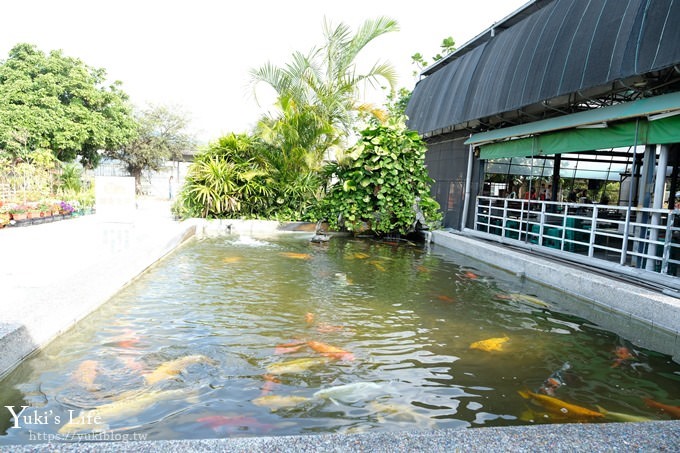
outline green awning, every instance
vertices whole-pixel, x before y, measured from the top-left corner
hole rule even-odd
[[[613,123],[602,129],[572,129],[501,142],[481,145],[480,159],[498,159],[508,157],[523,157],[582,152],[608,148],[618,148],[637,145],[680,143],[680,115],[652,121],[641,120]]]
[[[650,121],[645,118],[629,121],[608,123],[606,127],[596,128],[577,128],[542,133],[528,137],[481,144],[480,158],[485,160],[492,159],[514,157],[522,157],[592,151],[602,149],[639,145],[680,143],[680,115]]]
[[[668,112],[676,112],[680,114],[680,92],[675,92],[662,95],[576,113],[563,116],[485,132],[472,135],[465,143],[479,146],[486,143],[537,135],[555,131],[595,125],[603,125],[607,123],[629,119],[647,117]]]

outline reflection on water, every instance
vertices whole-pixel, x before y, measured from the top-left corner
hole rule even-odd
[[[494,270],[443,249],[336,238],[320,246],[300,237],[252,238],[230,236],[196,241],[176,252],[118,294],[113,300],[26,362],[0,384],[0,400],[15,412],[0,412],[0,443],[21,443],[46,439],[77,440],[93,433],[144,435],[149,439],[177,439],[332,432],[354,432],[550,423],[664,419],[678,416],[680,369],[668,356],[645,349],[603,327],[571,314],[580,301]]]

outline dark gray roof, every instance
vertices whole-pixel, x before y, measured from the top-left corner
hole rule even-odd
[[[626,90],[624,84],[633,77],[672,67],[680,62],[680,0],[533,0],[517,11],[424,72],[425,78],[416,85],[406,112],[409,118],[409,127],[425,135],[435,135],[456,128],[481,128],[477,120],[515,111],[549,100],[564,97],[563,104],[572,101],[571,94],[576,93],[584,97],[583,93],[598,87],[607,87],[618,81],[618,89]]]

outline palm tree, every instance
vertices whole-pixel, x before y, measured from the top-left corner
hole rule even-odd
[[[280,105],[293,102],[301,112],[309,107],[328,125],[333,127],[332,135],[320,134],[318,138],[324,146],[342,141],[355,131],[356,118],[359,112],[376,112],[375,108],[358,100],[361,87],[367,84],[378,88],[381,81],[386,82],[393,91],[397,79],[396,72],[389,63],[376,63],[364,74],[358,74],[356,68],[356,60],[361,51],[376,38],[386,33],[399,30],[397,22],[384,16],[374,20],[366,20],[353,36],[348,26],[342,23],[334,28],[328,21],[324,21],[325,44],[321,48],[313,49],[307,56],[297,51],[292,56],[292,61],[283,68],[277,67],[269,63],[251,72],[253,87],[262,82],[271,86],[277,92]]]

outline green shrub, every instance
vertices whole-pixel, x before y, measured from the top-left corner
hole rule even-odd
[[[343,228],[356,233],[370,231],[378,235],[396,232],[404,234],[414,230],[416,223],[416,204],[421,209],[425,219],[426,227],[433,228],[442,219],[438,203],[430,196],[430,186],[433,181],[428,175],[424,162],[426,147],[416,131],[407,130],[402,119],[391,119],[385,124],[375,125],[362,131],[361,138],[355,146],[349,150],[343,162],[329,164],[325,169],[326,175],[334,181],[325,197],[316,208],[317,217],[327,219],[332,228]]]

